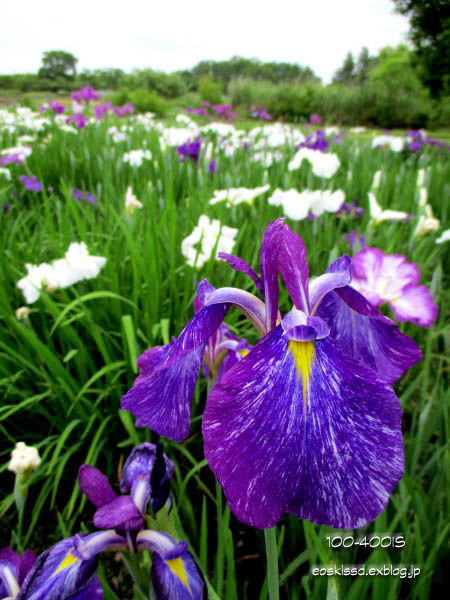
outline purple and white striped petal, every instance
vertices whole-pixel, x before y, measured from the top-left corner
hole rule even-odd
[[[138,508],[130,496],[117,496],[113,501],[108,504],[101,506],[96,512],[93,520],[96,527],[100,529],[108,529],[112,528],[126,530],[140,530],[144,525],[144,520],[142,515]]]
[[[424,327],[430,327],[435,321],[437,317],[439,309],[435,303],[429,289],[424,285],[416,287],[412,285],[404,289],[400,297],[388,301],[396,319],[401,322],[410,321]]]
[[[309,267],[308,267],[306,247],[301,237],[291,230],[287,225],[283,224],[281,237],[282,241],[279,253],[279,270],[293,302],[297,309],[309,312],[308,287]]]
[[[403,454],[400,405],[390,386],[363,364],[344,354],[330,338],[309,342],[292,342],[284,335],[281,325],[264,337],[248,355],[216,384],[208,399],[203,421],[205,455],[224,490],[229,506],[238,519],[247,524],[262,528],[273,527],[285,512],[304,519],[338,528],[358,528],[376,518],[384,508],[403,471]]]
[[[420,349],[412,339],[401,333],[397,325],[390,319],[384,316],[377,310],[357,291],[349,285],[334,292],[329,292],[321,302],[317,314],[330,326],[330,336],[339,346],[344,353],[362,362],[377,372],[380,377],[392,385],[410,367],[421,359],[422,353]]]
[[[186,542],[182,541],[177,543],[167,534],[161,532],[144,530],[137,535],[137,549],[147,548],[153,551],[151,574],[153,589],[157,600],[206,600],[207,596],[206,584],[194,558],[188,550]]]
[[[81,491],[85,494],[91,503],[96,507],[100,507],[113,501],[118,496],[113,490],[106,476],[96,468],[90,465],[84,464],[79,468],[78,479]]]
[[[239,257],[222,252],[219,252],[218,255],[219,258],[227,261],[230,267],[235,270],[241,272],[250,277],[259,291],[264,297],[264,287],[262,282],[260,278],[251,266],[245,261]]]
[[[343,255],[331,264],[328,268],[326,273],[312,280],[309,284],[310,310],[311,315],[315,315],[321,300],[329,291],[349,285],[352,279],[352,261],[349,256]]]
[[[146,376],[139,376],[134,385],[121,399],[122,408],[131,412],[137,417],[136,426],[146,426],[160,434],[179,442],[185,439],[189,434],[191,406],[196,383],[206,342],[223,320],[230,304],[219,303],[204,307],[196,313],[180,335],[178,339],[172,342],[164,360],[157,369]]]
[[[227,287],[223,287],[217,289],[205,296],[205,305],[213,305],[223,303],[233,304],[239,308],[243,313],[253,324],[258,331],[265,336],[267,319],[266,305],[258,298],[252,294],[239,288]],[[278,316],[278,307],[277,314]]]
[[[114,529],[96,532],[88,535],[77,535],[73,537],[74,554],[84,560],[88,560],[94,558],[102,551],[114,549],[129,549],[126,539],[115,531]]]
[[[282,237],[284,230],[284,219],[282,218],[268,224],[263,236],[260,252],[260,268],[261,276],[264,287],[264,295],[266,307],[266,316],[265,333],[274,328],[277,323],[279,290],[278,281],[279,253],[282,242]]]
[[[82,560],[77,554],[74,547],[75,538],[68,538],[56,544],[39,556],[23,582],[16,600],[70,600],[84,597],[79,595],[91,586],[96,576],[97,561],[95,558],[90,560]]]

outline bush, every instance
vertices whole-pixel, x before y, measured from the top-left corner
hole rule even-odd
[[[222,101],[222,87],[220,83],[214,83],[210,75],[204,75],[199,79],[198,84],[198,93],[201,99],[202,100],[206,100],[213,104],[220,104]]]
[[[137,112],[152,112],[159,116],[165,116],[168,109],[168,104],[166,100],[158,96],[156,92],[150,92],[143,88],[139,88],[131,92],[130,96],[130,100],[134,105]]]

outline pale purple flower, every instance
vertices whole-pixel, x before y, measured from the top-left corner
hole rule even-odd
[[[310,115],[310,123],[314,125],[319,125],[322,123],[322,119],[321,118],[318,114],[314,113]]]
[[[42,184],[38,181],[36,176],[34,175],[21,175],[19,178],[20,180],[23,184],[26,190],[35,192],[39,192],[42,191]]]
[[[40,112],[42,115],[42,113],[50,110],[54,112],[56,114],[63,114],[65,111],[65,106],[60,103],[57,101],[52,101],[47,104],[42,105],[40,108]]]
[[[79,189],[74,188],[70,188],[70,196],[74,199],[80,201],[85,201],[94,206],[98,206],[98,201],[95,195],[88,191],[83,191]]]
[[[71,96],[74,101],[78,103],[83,102],[83,101],[87,103],[91,100],[97,101],[99,98],[99,94],[89,85],[77,91],[72,92]]]
[[[434,303],[431,293],[425,285],[419,285],[420,277],[420,270],[416,264],[408,262],[405,256],[397,254],[389,255],[383,253],[379,248],[365,248],[355,255],[352,265],[353,273],[351,285],[367,298],[376,308],[387,302],[390,306],[396,319],[401,322],[410,321],[424,327],[430,327],[436,320],[438,313],[438,306]]]
[[[67,124],[70,124],[71,121],[73,121],[77,128],[81,129],[85,127],[89,121],[89,119],[84,113],[80,112],[72,115],[67,118],[66,121]]]

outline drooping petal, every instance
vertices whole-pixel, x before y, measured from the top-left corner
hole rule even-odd
[[[137,530],[143,527],[144,520],[140,512],[130,496],[117,496],[113,501],[108,504],[101,506],[96,512],[93,519],[96,527],[100,529],[109,529],[111,528]]]
[[[317,313],[330,326],[330,337],[335,340],[343,352],[362,362],[378,373],[379,377],[392,384],[408,369],[422,358],[421,350],[412,339],[400,332],[397,325],[391,320],[381,314],[358,292],[349,286],[347,286],[327,294],[320,304]]]
[[[279,254],[284,228],[284,219],[281,218],[269,224],[264,233],[260,251],[260,268],[261,276],[264,287],[264,295],[266,307],[266,326],[265,331],[269,331],[275,327],[277,321],[279,289],[278,281]]]
[[[139,370],[139,375],[135,381],[135,385],[144,378],[149,376],[160,367],[165,360],[173,344],[174,340],[165,346],[156,346],[147,350],[137,358],[137,363]]]
[[[308,266],[306,248],[302,238],[290,229],[287,225],[283,224],[282,234],[281,237],[282,241],[279,252],[279,270],[293,302],[297,309],[309,312],[308,289],[308,282],[309,270]]]
[[[330,291],[350,284],[352,277],[352,261],[349,256],[343,255],[331,264],[328,268],[326,273],[312,280],[309,284],[310,311],[313,316],[315,314],[322,298]]]
[[[85,494],[91,503],[96,507],[100,507],[113,501],[117,495],[113,490],[106,476],[96,468],[90,465],[85,464],[80,467],[78,474],[78,479],[81,491]]]
[[[221,303],[204,307],[196,313],[180,335],[178,339],[171,343],[165,359],[148,377],[140,376],[133,387],[122,397],[122,408],[131,412],[137,417],[136,426],[146,426],[160,434],[179,442],[185,439],[189,434],[191,405],[197,379],[206,342],[223,320],[230,305]]]
[[[261,528],[273,527],[286,511],[304,519],[338,528],[360,527],[378,516],[384,508],[403,471],[403,456],[400,405],[390,386],[369,368],[341,352],[338,346],[328,338],[312,342],[289,342],[280,326],[263,338],[243,360],[214,387],[208,399],[203,421],[205,456],[223,488],[230,508],[240,521]]]
[[[177,543],[167,534],[161,532],[144,530],[138,534],[136,542],[139,549],[147,548],[153,551],[151,574],[153,589],[157,600],[207,600],[206,584],[195,560],[188,550],[186,542],[182,541]]]
[[[439,311],[438,307],[434,302],[432,295],[425,284],[417,287],[413,286],[408,287],[403,291],[401,296],[389,302],[396,319],[401,322],[410,321],[424,327],[430,327],[435,321]]]
[[[244,290],[237,288],[229,287],[217,288],[213,293],[207,295],[205,299],[207,305],[222,303],[228,303],[237,306],[243,313],[263,336],[266,332],[266,326],[267,316],[266,305],[258,298],[252,294]]]
[[[264,295],[264,287],[262,282],[260,278],[251,266],[245,261],[239,257],[222,252],[221,251],[218,255],[219,258],[226,260],[232,269],[239,271],[245,274],[250,277],[259,291]]]
[[[96,532],[88,535],[76,535],[73,539],[74,551],[75,555],[85,560],[91,559],[95,557],[102,551],[114,549],[127,549],[128,544],[125,538],[119,534],[114,529]]]
[[[79,597],[78,595],[91,585],[96,576],[97,559],[83,560],[77,556],[74,546],[74,538],[69,538],[56,544],[39,556],[23,582],[16,600],[71,600]]]

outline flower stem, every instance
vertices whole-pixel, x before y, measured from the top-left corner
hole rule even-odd
[[[269,592],[269,600],[279,600],[279,583],[278,560],[278,554],[276,538],[276,527],[264,530],[265,541],[267,562],[268,586]]]

